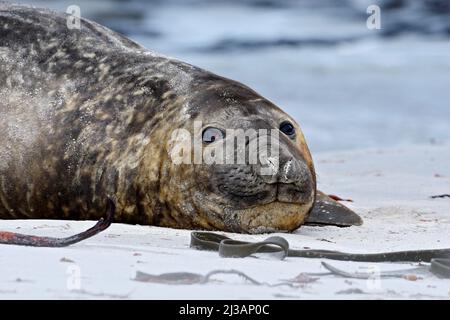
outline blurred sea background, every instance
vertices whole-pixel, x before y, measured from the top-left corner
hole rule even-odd
[[[16,1],[66,12],[68,5],[79,5],[82,17],[93,20],[125,35],[154,51],[174,57],[244,83],[275,103],[293,116],[300,123],[312,152],[387,146],[402,146],[414,144],[439,144],[450,139],[450,0],[444,0],[263,0],[107,0],[103,1],[75,0],[44,0]],[[371,3],[381,7],[381,29],[370,30],[365,23],[370,14],[365,11]]]

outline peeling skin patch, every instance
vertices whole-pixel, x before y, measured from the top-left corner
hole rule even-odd
[[[284,172],[285,180],[288,180],[288,174],[292,165],[292,161],[290,161],[292,160],[288,161],[284,168],[285,169]]]

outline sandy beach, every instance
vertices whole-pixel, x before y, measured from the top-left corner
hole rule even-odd
[[[450,280],[439,279],[430,273],[413,271],[409,278],[359,280],[342,278],[334,275],[306,276],[301,273],[327,272],[321,265],[322,259],[288,258],[282,261],[263,255],[241,259],[220,258],[216,252],[203,252],[189,248],[190,231],[144,226],[113,224],[109,229],[90,239],[67,248],[37,248],[0,245],[0,299],[56,299],[77,299],[282,299],[450,299]],[[348,228],[326,227],[302,227],[292,234],[279,234],[288,240],[292,248],[330,249],[351,252],[371,252],[450,247],[450,198],[431,199],[430,196],[450,193],[450,143],[429,145],[391,148],[364,149],[342,152],[317,153],[314,157],[318,176],[319,189],[354,201],[345,203],[364,218],[364,226]],[[64,237],[92,226],[93,222],[26,220],[0,222],[2,230],[38,235]],[[169,284],[140,282],[134,280],[137,271],[155,275],[170,272],[189,272],[203,274],[217,270],[237,270],[267,285],[255,285],[235,275],[216,275],[207,284]],[[416,268],[418,263],[358,263],[327,260],[332,265],[348,271],[381,271]],[[268,235],[251,235],[227,234],[233,238],[254,241],[263,240]],[[288,280],[292,286],[270,286]]]

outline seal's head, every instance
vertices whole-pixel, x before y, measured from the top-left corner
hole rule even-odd
[[[175,127],[167,147],[171,155],[170,176],[177,182],[170,185],[171,193],[179,195],[171,200],[180,203],[176,211],[183,211],[183,216],[191,216],[194,226],[209,229],[219,229],[229,231],[254,233],[295,230],[303,223],[314,203],[316,187],[315,173],[311,156],[299,126],[291,117],[273,104],[242,84],[216,76],[199,81],[194,95],[185,102],[185,119],[180,129]]]

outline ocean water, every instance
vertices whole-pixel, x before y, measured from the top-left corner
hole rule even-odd
[[[150,49],[191,63],[246,84],[281,107],[300,123],[312,152],[321,151],[434,143],[450,140],[450,2],[442,0],[325,1],[303,0],[299,1],[249,0],[208,1],[204,0],[176,1],[142,1],[138,0],[78,1],[23,1],[17,1],[64,11],[70,5],[79,5],[82,16],[94,20],[126,35]],[[381,7],[381,30],[371,30],[366,27],[367,5],[377,2]]]

